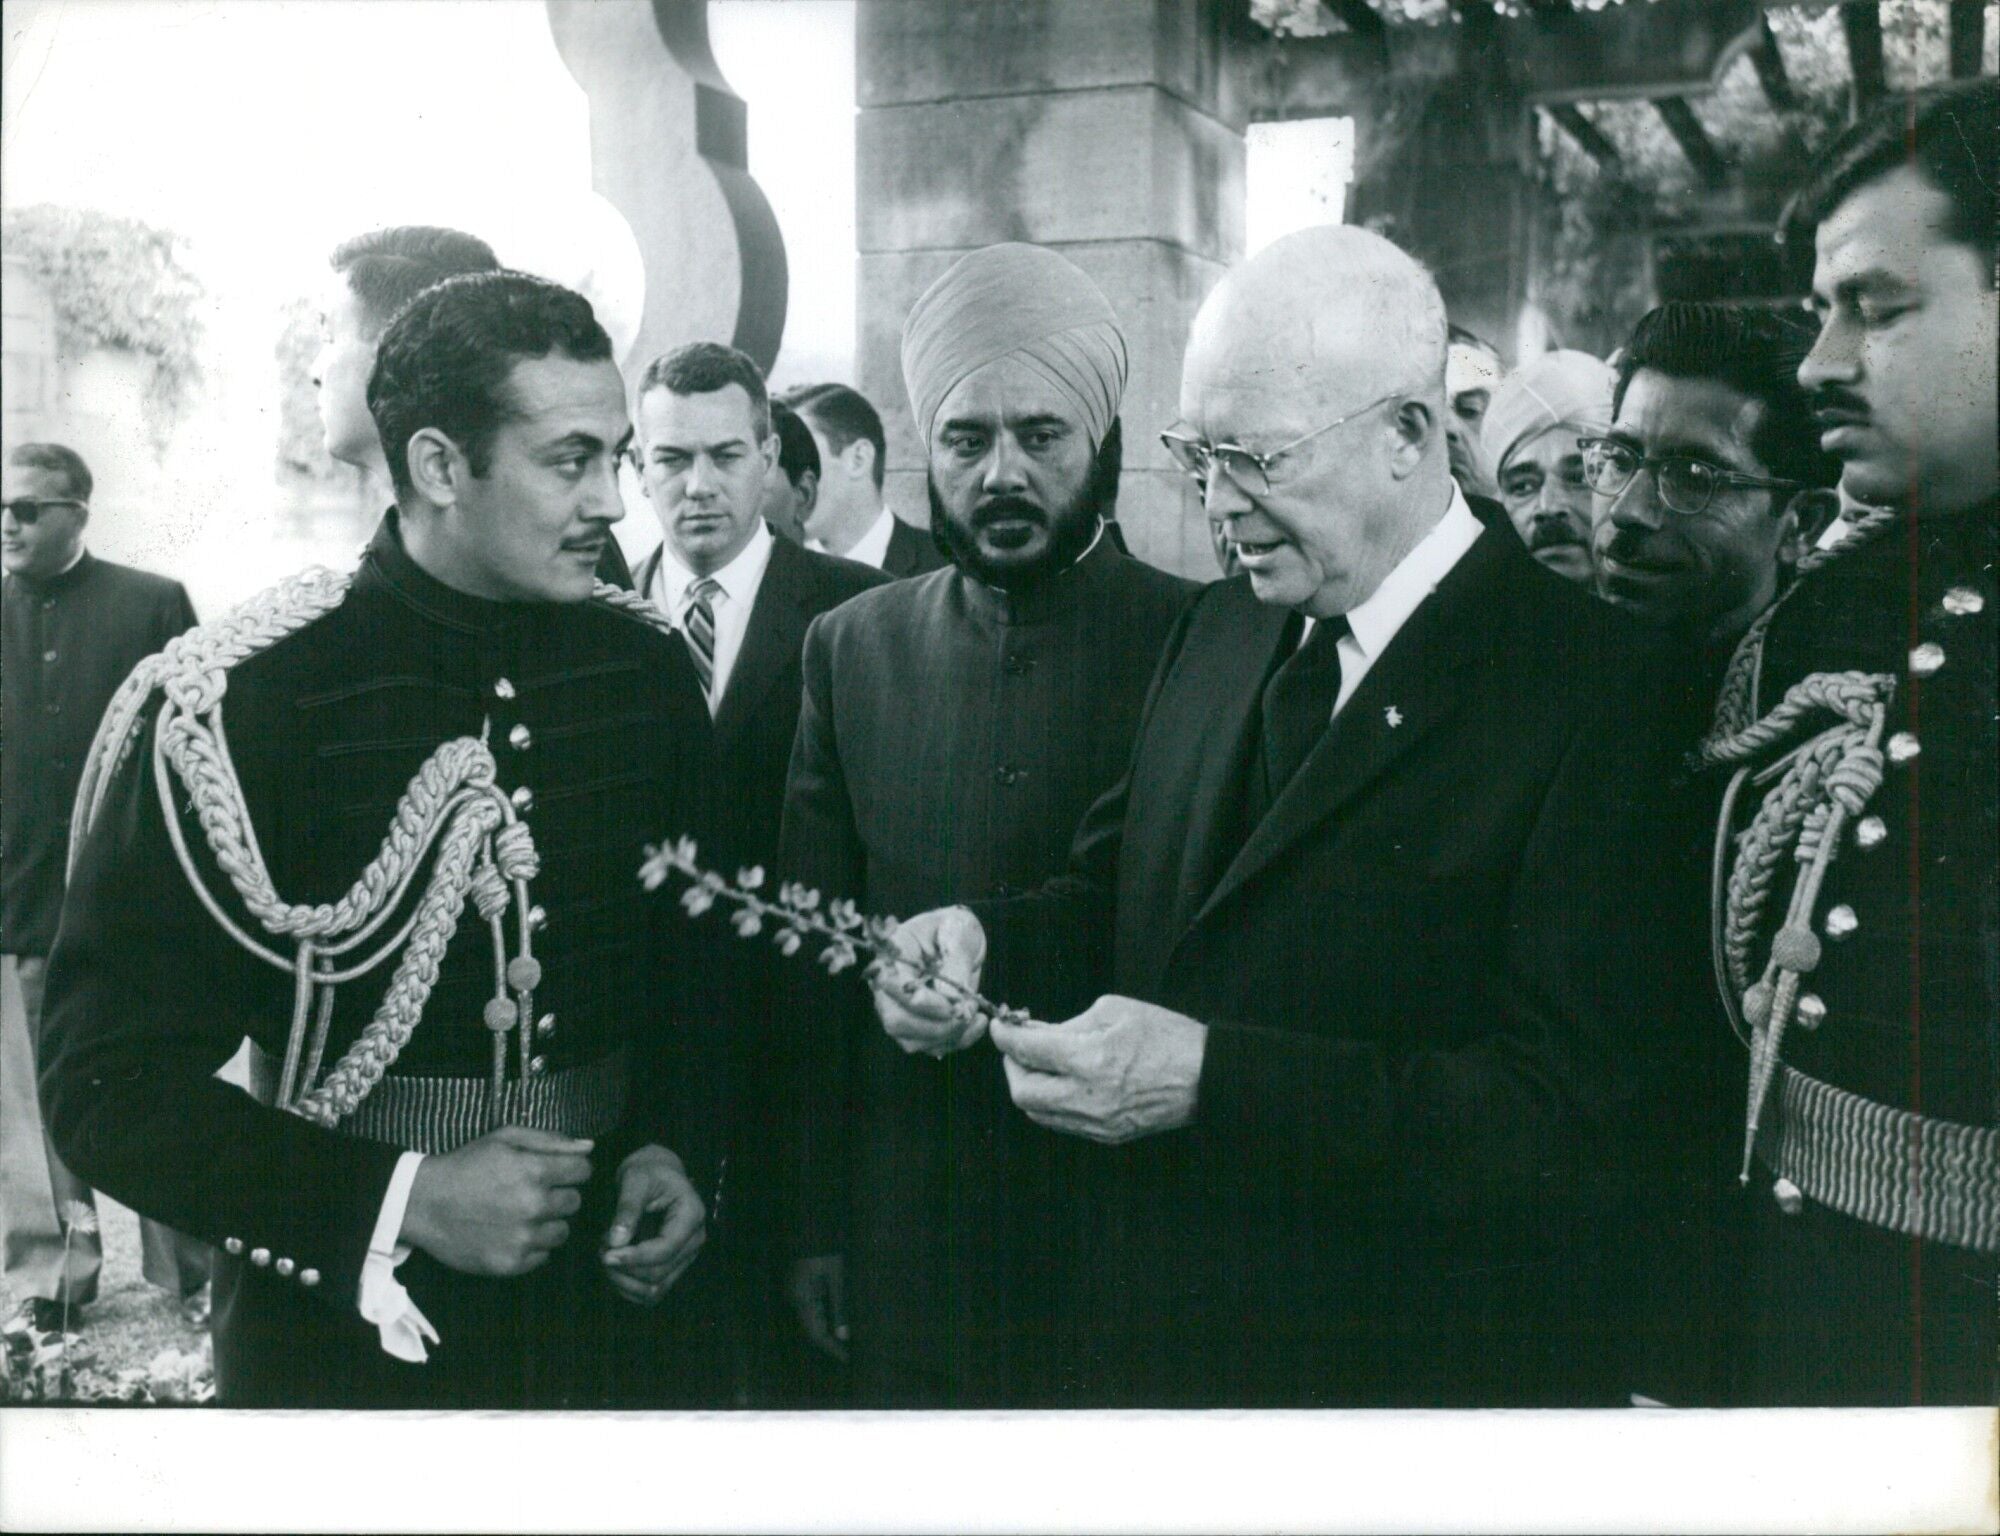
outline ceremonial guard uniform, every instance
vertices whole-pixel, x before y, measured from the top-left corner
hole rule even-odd
[[[100,747],[123,745],[80,799],[81,844],[48,987],[53,1054],[41,1082],[56,1143],[80,1173],[128,1204],[209,1239],[235,1258],[216,1307],[218,1385],[224,1403],[275,1406],[573,1406],[617,1401],[620,1334],[635,1312],[613,1292],[597,1259],[621,1157],[647,1142],[672,1148],[706,1199],[716,1182],[689,931],[670,905],[645,903],[636,875],[644,841],[703,821],[709,723],[684,645],[612,603],[504,604],[467,596],[428,576],[405,551],[392,510],[352,579],[308,577],[169,648],[148,689],[114,703]],[[505,1122],[596,1140],[592,1179],[568,1243],[525,1278],[479,1279],[414,1252],[396,1274],[441,1337],[422,1364],[392,1358],[357,1309],[360,1278],[389,1179],[403,1149],[444,1153]],[[212,1076],[248,1035],[262,1104]]]
[[[1738,770],[1719,835],[1715,946],[1726,1004],[1751,1050],[1745,1169],[1752,1188],[1740,1395],[1748,1403],[1786,1405],[1992,1404],[1999,1400],[2000,1012],[1994,957],[2000,938],[2000,810],[1996,810],[1996,509],[1992,502],[1961,514],[1898,520],[1879,513],[1750,632],[1727,677],[1706,759]]]

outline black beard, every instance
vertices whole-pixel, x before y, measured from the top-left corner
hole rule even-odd
[[[1102,497],[1095,483],[1088,484],[1069,507],[1053,515],[1034,505],[1014,497],[993,498],[974,510],[970,528],[948,513],[933,481],[927,479],[933,541],[949,560],[968,575],[988,585],[1016,593],[1033,588],[1071,566],[1088,549],[1097,534],[1102,514]],[[988,559],[979,548],[975,535],[978,526],[1003,514],[1045,522],[1050,528],[1049,542],[1040,557],[1028,564],[999,564]]]

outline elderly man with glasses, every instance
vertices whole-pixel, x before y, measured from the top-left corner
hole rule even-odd
[[[1430,275],[1378,235],[1334,226],[1288,236],[1224,279],[1199,312],[1187,352],[1174,451],[1239,554],[1244,574],[1206,588],[1167,643],[1125,775],[1083,822],[1065,876],[1024,897],[913,917],[895,942],[1050,1024],[986,1023],[1020,1111],[1094,1152],[1092,1249],[1069,1294],[1070,1367],[1095,1399],[1138,1404],[1316,1406],[1610,1403],[1627,1385],[1609,1266],[1659,1030],[1633,973],[1652,902],[1650,801],[1665,772],[1628,688],[1644,681],[1625,619],[1537,565],[1510,531],[1481,524],[1450,476],[1445,428],[1445,313]],[[876,1005],[899,1033],[959,1030],[940,994],[881,976]]]
[[[0,1270],[18,1306],[4,1327],[9,1334],[79,1328],[98,1287],[102,1247],[94,1224],[73,1220],[77,1207],[94,1208],[93,1192],[47,1143],[36,1093],[37,1062],[43,1054],[42,983],[63,897],[71,808],[98,717],[134,665],[195,624],[193,608],[181,583],[94,557],[84,546],[94,480],[83,458],[63,444],[23,443],[7,454],[0,524],[0,561],[6,571],[0,608],[6,751],[0,759],[0,931],[0,1231],[5,1231]],[[142,1227],[145,1278],[181,1295],[192,1319],[204,1314],[209,1252],[206,1247],[149,1220]]]

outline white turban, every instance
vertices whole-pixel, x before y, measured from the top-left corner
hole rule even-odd
[[[1494,392],[1481,428],[1481,452],[1497,475],[1517,448],[1559,426],[1584,433],[1602,432],[1611,425],[1615,373],[1606,362],[1580,351],[1560,350],[1541,355],[1512,374]]]
[[[960,259],[922,294],[903,327],[902,368],[917,426],[927,446],[942,402],[968,375],[1003,357],[1017,357],[1048,379],[1073,403],[1094,444],[1100,444],[1119,408],[1129,366],[1125,341],[1109,302],[1093,282],[1065,258],[1038,246],[1010,243],[984,248]]]

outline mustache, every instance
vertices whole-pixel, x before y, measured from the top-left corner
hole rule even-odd
[[[1587,541],[1578,535],[1568,521],[1563,519],[1544,518],[1531,521],[1527,541],[1530,551],[1561,546],[1587,547]]]
[[[1810,397],[1810,407],[1815,417],[1830,414],[1866,419],[1870,414],[1866,402],[1850,390],[1837,385],[1823,385],[1813,391]]]
[[[1010,496],[1000,496],[983,503],[974,509],[970,520],[976,529],[982,529],[996,522],[1018,520],[1034,522],[1046,526],[1051,520],[1044,509],[1021,498]]]

